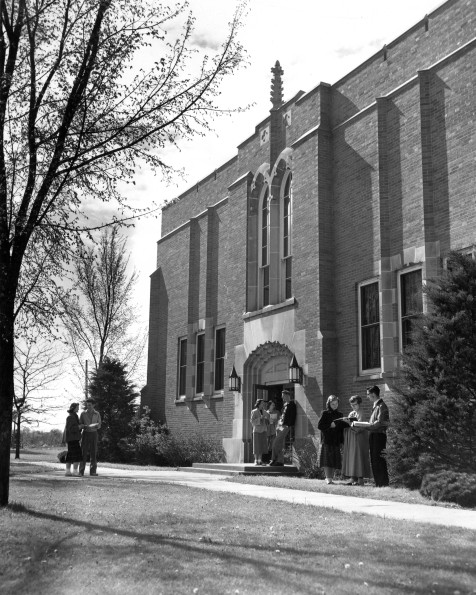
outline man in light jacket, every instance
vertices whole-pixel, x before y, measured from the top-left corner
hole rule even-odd
[[[100,414],[94,409],[95,401],[91,398],[86,399],[86,410],[81,413],[80,422],[83,426],[83,431],[81,445],[83,456],[79,469],[79,475],[83,477],[85,469],[88,455],[90,456],[90,476],[97,476],[97,459],[98,437],[98,431],[101,426],[101,419]]]

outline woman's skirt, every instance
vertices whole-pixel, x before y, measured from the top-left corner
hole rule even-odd
[[[323,443],[321,446],[319,458],[319,467],[328,467],[336,469],[341,469],[341,454],[340,445],[328,445]]]
[[[66,463],[72,463],[81,462],[83,457],[81,448],[79,440],[74,441],[67,442],[68,452],[66,458]]]
[[[259,456],[263,454],[268,452],[268,438],[266,432],[253,432],[253,454]]]

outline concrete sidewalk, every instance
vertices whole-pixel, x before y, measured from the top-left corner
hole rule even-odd
[[[65,481],[100,482],[101,478],[118,479],[176,484],[219,492],[233,493],[248,496],[328,508],[349,513],[366,514],[386,518],[439,525],[464,528],[476,531],[476,510],[455,509],[438,506],[411,504],[341,495],[262,486],[227,482],[223,476],[202,473],[184,472],[173,470],[128,470],[103,467],[99,469],[100,477],[90,477],[86,475],[82,478],[64,477],[64,465],[58,463],[25,461],[24,464],[49,466],[52,470],[28,476],[54,479],[64,479]]]

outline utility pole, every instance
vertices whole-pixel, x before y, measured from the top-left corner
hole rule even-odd
[[[88,360],[86,360],[85,363],[85,399],[89,398],[88,397]]]

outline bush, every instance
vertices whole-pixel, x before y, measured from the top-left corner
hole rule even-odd
[[[189,434],[163,434],[158,437],[156,448],[156,453],[159,461],[158,465],[179,467],[190,466],[194,463],[220,463],[225,461],[224,452],[221,443],[215,439],[197,432]]]
[[[130,425],[131,431],[130,435],[122,440],[120,445],[123,462],[132,462],[141,465],[168,466],[172,467],[191,466],[194,462],[211,463],[219,463],[224,461],[224,454],[220,441],[197,432],[189,434],[171,434],[167,426],[153,421],[150,417],[150,409],[146,407],[141,415],[136,415]]]
[[[130,435],[120,441],[120,448],[123,462],[133,462],[140,465],[161,465],[160,460],[156,450],[161,440],[161,436],[169,434],[169,429],[163,424],[154,422],[150,417],[150,409],[146,406],[142,414],[137,414],[130,424],[131,431]]]
[[[420,493],[425,497],[437,501],[453,502],[464,507],[476,508],[476,474],[462,473],[451,471],[439,471],[441,472],[428,474],[424,476],[420,490]]]
[[[320,437],[309,435],[308,436],[298,441],[294,444],[294,453],[293,462],[299,469],[303,473],[305,477],[310,478],[323,479],[324,475],[323,471],[319,466]]]

